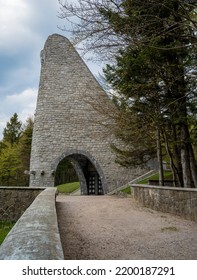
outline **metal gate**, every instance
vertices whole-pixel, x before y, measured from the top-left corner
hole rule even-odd
[[[88,195],[103,195],[103,190],[101,180],[97,172],[90,172],[88,178],[88,185],[87,183],[88,191]]]

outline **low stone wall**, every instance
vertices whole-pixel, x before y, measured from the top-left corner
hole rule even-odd
[[[40,188],[20,187],[0,187],[0,220],[7,221],[17,221],[37,196],[37,195],[46,188]]]
[[[3,260],[64,260],[63,253],[58,227],[55,202],[56,194],[56,188],[52,188],[47,188],[37,196],[33,203],[29,207],[17,222],[9,233],[4,241],[0,247],[0,259]]]
[[[159,211],[175,214],[194,221],[197,221],[197,189],[167,187],[163,187],[153,186],[147,185],[133,184],[131,188],[132,193],[135,200],[139,201],[143,206],[152,208],[153,209]]]

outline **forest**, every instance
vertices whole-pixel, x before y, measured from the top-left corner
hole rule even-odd
[[[17,113],[14,114],[7,123],[3,131],[3,138],[0,142],[0,186],[25,186],[29,185],[29,177],[24,172],[25,170],[29,170],[30,158],[32,137],[33,127],[33,119],[29,117],[24,125],[19,121]]]

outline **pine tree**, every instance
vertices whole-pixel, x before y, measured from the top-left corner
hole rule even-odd
[[[31,145],[32,139],[33,125],[33,121],[30,117],[27,121],[23,129],[22,128],[22,122],[18,121],[17,113],[14,115],[7,124],[6,128],[4,130],[4,137],[0,144],[0,185],[13,186],[27,186],[29,183],[29,178],[24,173],[25,170],[29,170],[30,160]]]
[[[30,116],[26,121],[26,123],[20,136],[20,138],[18,143],[19,151],[19,155],[21,162],[21,164],[19,168],[20,169],[21,177],[21,184],[24,185],[29,185],[29,176],[25,175],[24,172],[24,171],[29,170],[30,166],[31,147],[32,140],[33,128],[34,123],[32,118]]]
[[[11,145],[10,143],[7,143],[6,147],[3,149],[0,155],[0,185],[7,186],[17,186],[21,184],[19,184],[20,178],[20,170],[21,160],[20,160],[18,148],[16,144]]]
[[[193,183],[197,188],[197,172],[188,120],[191,111],[190,108],[193,105],[196,98],[196,84],[191,83],[191,68],[193,65],[191,61],[191,56],[196,59],[196,48],[195,25],[192,25],[192,13],[195,13],[194,6],[182,1],[146,1],[146,2],[126,0],[122,2],[122,6],[125,12],[125,17],[120,16],[108,10],[103,10],[103,12],[114,27],[117,32],[124,33],[130,41],[130,45],[122,53],[117,59],[117,65],[112,69],[108,68],[106,72],[108,80],[112,83],[113,87],[117,88],[127,101],[127,109],[138,114],[143,114],[146,121],[142,124],[146,125],[147,119],[154,124],[155,130],[155,134],[159,132],[158,138],[160,143],[162,135],[167,148],[168,155],[171,157],[171,166],[173,170],[174,179],[178,181],[179,186],[192,187]],[[157,149],[160,146],[161,151],[161,145],[157,145]]]
[[[15,114],[10,118],[10,121],[9,121],[4,129],[3,134],[3,141],[10,143],[12,146],[15,143],[17,143],[19,139],[22,132],[22,125],[21,121],[18,120],[18,116],[17,113],[13,113]]]

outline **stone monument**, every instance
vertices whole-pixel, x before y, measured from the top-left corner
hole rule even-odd
[[[68,158],[73,165],[80,181],[81,190],[81,194],[105,194],[125,184],[139,175],[142,171],[139,169],[129,169],[122,167],[115,162],[115,156],[110,147],[115,139],[109,128],[109,122],[105,116],[101,114],[102,109],[108,111],[113,104],[85,64],[69,40],[62,36],[55,34],[49,36],[41,53],[41,73],[33,133],[30,169],[30,186],[49,187],[54,185],[55,173],[58,165],[63,159]]]

